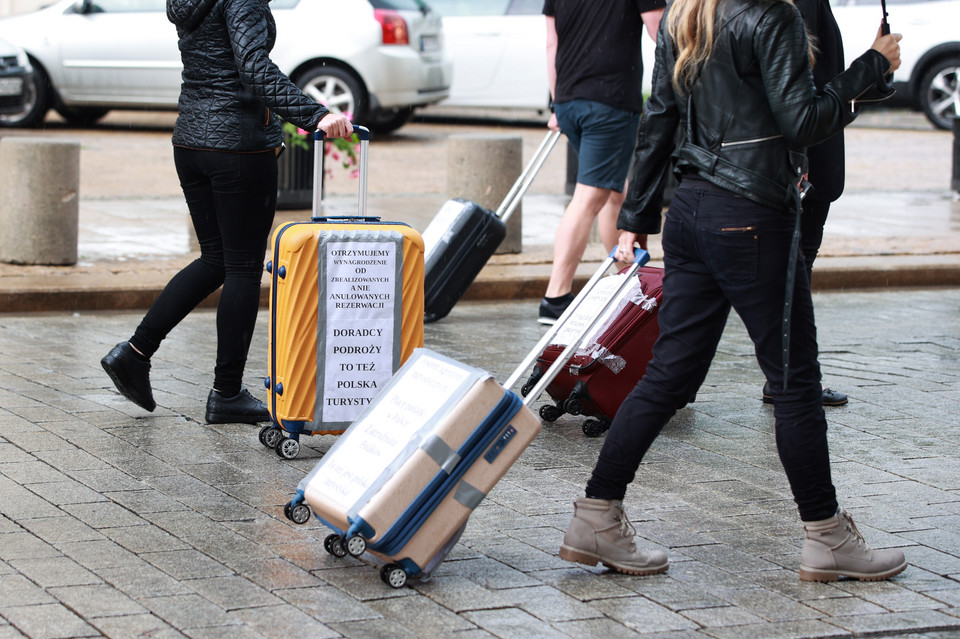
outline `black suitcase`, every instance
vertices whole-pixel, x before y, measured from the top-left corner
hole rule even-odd
[[[447,200],[422,235],[425,243],[425,322],[434,322],[446,316],[474,280],[506,235],[506,223],[539,171],[542,165],[559,138],[560,133],[551,131],[546,136],[529,163],[495,212],[485,208],[474,202],[458,198]]]

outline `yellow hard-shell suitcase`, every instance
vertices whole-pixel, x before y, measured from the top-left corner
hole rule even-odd
[[[341,434],[413,352],[423,344],[424,282],[424,244],[419,232],[405,224],[366,217],[366,184],[369,131],[355,126],[361,139],[359,216],[351,217],[313,217],[310,221],[286,223],[277,228],[272,237],[272,257],[266,266],[270,277],[268,373],[265,383],[272,422],[260,430],[260,441],[286,459],[299,455],[299,435]],[[317,170],[313,212],[319,212],[323,153],[321,136],[317,136],[315,163]]]

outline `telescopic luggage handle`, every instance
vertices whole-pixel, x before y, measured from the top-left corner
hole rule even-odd
[[[360,139],[358,215],[353,217],[365,217],[367,208],[368,168],[368,161],[369,143],[371,136],[369,129],[359,125],[353,125],[353,129]],[[313,189],[313,214],[319,217],[323,195],[324,157],[325,133],[321,130],[317,130],[314,134],[315,145],[314,150],[314,157],[315,175]]]
[[[495,214],[502,221],[506,223],[521,202],[523,196],[538,174],[540,169],[561,136],[561,131],[549,131],[539,146],[531,160],[508,192]]]
[[[527,394],[524,400],[525,405],[530,406],[573,356],[583,341],[599,324],[606,310],[632,282],[632,276],[650,259],[649,252],[640,248],[635,248],[633,262],[626,272],[626,276],[598,313],[576,338],[569,343],[558,357]],[[608,256],[553,326],[541,339],[535,347],[525,358],[509,378],[503,384],[506,389],[510,389],[520,379],[530,366],[549,344],[575,312],[604,275],[609,267],[614,264],[617,247],[614,247]]]

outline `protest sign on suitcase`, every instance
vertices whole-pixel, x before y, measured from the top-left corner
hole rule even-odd
[[[299,455],[299,435],[339,434],[354,421],[407,358],[423,343],[423,242],[419,233],[408,225],[365,216],[369,138],[368,130],[356,126],[361,138],[358,215],[343,217],[312,216],[311,220],[280,225],[272,236],[272,257],[266,266],[271,278],[268,353],[268,406],[273,422],[260,430],[260,441],[286,459]],[[323,149],[322,138],[318,133],[315,154],[314,214],[320,213],[322,196]]]

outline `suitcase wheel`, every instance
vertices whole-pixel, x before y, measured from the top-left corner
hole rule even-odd
[[[582,430],[585,436],[593,438],[598,437],[610,429],[610,421],[604,417],[600,419],[589,419],[585,420],[582,426]]]
[[[407,578],[406,572],[398,564],[388,564],[381,567],[380,572],[381,580],[388,585],[396,589],[402,588],[406,584]]]
[[[330,554],[336,557],[344,557],[347,555],[347,551],[340,536],[336,534],[329,534],[324,541],[324,549]]]
[[[354,557],[359,557],[366,551],[366,540],[362,537],[358,535],[354,535],[345,541],[345,548],[350,555]]]
[[[543,375],[543,369],[539,366],[535,366],[528,380],[521,388],[521,396],[526,397]]]
[[[550,404],[542,405],[539,411],[539,414],[542,419],[547,422],[554,422],[563,415],[563,410],[557,406]]]
[[[281,458],[288,459],[293,459],[297,457],[300,451],[300,445],[298,441],[294,439],[285,437],[281,437],[275,444],[275,451]]]
[[[261,428],[258,437],[261,444],[268,448],[275,448],[282,437],[282,431],[273,424]]]
[[[312,514],[308,505],[301,503],[294,506],[294,505],[288,503],[284,507],[284,513],[287,518],[299,525],[305,524],[310,518]]]
[[[572,415],[578,415],[582,414],[584,407],[582,400],[578,397],[572,396],[564,401],[563,406],[564,411]]]

